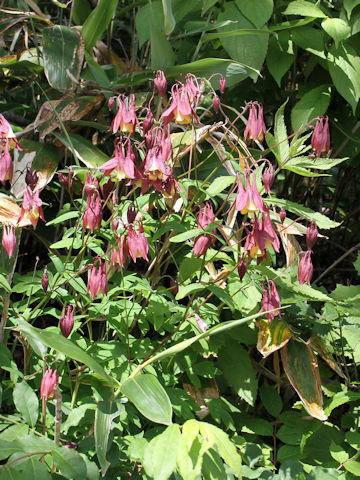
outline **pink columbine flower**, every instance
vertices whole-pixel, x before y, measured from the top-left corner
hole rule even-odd
[[[44,217],[42,207],[42,202],[39,196],[39,191],[34,192],[27,186],[24,194],[23,201],[18,221],[18,225],[22,226],[22,220],[24,219],[29,220],[34,228],[36,228],[39,217],[44,221]]]
[[[127,237],[124,235],[119,235],[121,236],[117,236],[117,246],[112,250],[111,265],[119,264],[123,269],[129,255],[129,251],[127,241]]]
[[[132,94],[128,97],[122,94],[117,97],[117,102],[118,110],[116,115],[111,125],[111,129],[113,133],[115,133],[120,130],[120,132],[125,133],[133,133],[138,122],[135,111],[135,96],[136,95]]]
[[[45,371],[41,382],[40,393],[40,398],[46,397],[45,398],[46,400],[54,395],[55,388],[59,381],[59,377],[57,374],[57,370],[52,371],[50,368]]]
[[[127,244],[129,253],[131,257],[136,264],[136,258],[142,258],[148,261],[148,255],[149,247],[148,242],[145,236],[144,231],[142,224],[139,224],[139,233],[137,234],[133,227],[128,227],[128,231]]]
[[[307,250],[301,259],[299,263],[298,274],[298,280],[300,284],[301,285],[305,283],[306,283],[310,284],[313,273],[313,266],[311,258],[311,250]]]
[[[269,162],[267,167],[264,169],[262,177],[263,182],[265,190],[267,194],[270,194],[271,188],[273,184],[275,176],[274,175],[274,169],[271,163]]]
[[[183,125],[190,124],[193,118],[198,122],[198,118],[192,105],[196,105],[200,97],[200,88],[193,75],[187,75],[185,84],[174,84],[171,90],[172,94],[172,100],[169,108],[162,114],[161,118],[164,122],[165,126],[173,120],[177,123]]]
[[[285,220],[286,216],[286,211],[282,208],[281,207],[279,214],[282,225],[283,224]]]
[[[312,250],[313,246],[315,243],[317,239],[318,235],[318,229],[316,223],[313,221],[311,221],[307,229],[306,235],[306,239],[307,245],[308,250]]]
[[[215,242],[215,236],[207,234],[202,234],[195,239],[194,245],[193,252],[195,256],[200,256],[206,253],[206,252]],[[200,208],[198,219],[198,228],[205,229],[208,225],[214,221],[215,217],[212,204],[210,201],[205,203],[205,206]],[[217,229],[213,229],[211,233],[215,234]]]
[[[3,226],[3,230],[2,245],[5,250],[7,253],[9,258],[11,258],[14,254],[16,246],[16,242],[15,227],[12,225],[9,226],[4,224]]]
[[[133,224],[136,218],[136,212],[135,205],[132,203],[128,209],[127,212],[127,220],[128,224]]]
[[[47,273],[47,271],[46,266],[42,275],[41,281],[42,287],[44,291],[45,295],[46,294],[48,289],[49,283],[49,279]]]
[[[38,179],[38,175],[36,171],[32,172],[31,171],[28,167],[26,170],[25,181],[26,185],[32,190],[34,190],[36,186]]]
[[[8,148],[8,144],[6,143],[3,154],[0,149],[0,181],[3,185],[8,179],[11,183],[12,182],[13,172],[13,165],[11,156]]]
[[[322,154],[326,154],[330,149],[330,137],[328,121],[328,116],[320,116],[317,120],[311,139],[311,144],[313,151],[315,151],[318,158]]]
[[[104,171],[105,176],[109,176],[115,173],[116,180],[120,181],[126,178],[131,179],[135,179],[135,167],[132,156],[131,151],[131,144],[129,138],[123,143],[122,138],[116,141],[115,146],[114,157],[102,165],[96,168],[99,170]],[[126,156],[124,153],[124,149],[127,141],[127,147]]]
[[[143,134],[144,136],[150,131],[153,126],[154,122],[154,116],[151,110],[149,108],[143,122]]]
[[[92,175],[91,172],[88,172],[86,178],[84,186],[84,191],[86,195],[86,196],[90,196],[95,192],[93,191],[97,191],[99,184],[97,178]]]
[[[216,113],[218,113],[220,105],[220,100],[218,96],[218,95],[215,94],[213,97],[212,102],[213,107]]]
[[[256,140],[262,143],[262,142],[266,133],[266,129],[263,117],[263,106],[257,102],[253,102],[250,107],[249,117],[244,133],[245,141]]]
[[[162,99],[166,94],[167,88],[167,81],[164,72],[161,70],[159,70],[155,72],[154,84],[156,89],[157,89],[159,95]]]
[[[100,292],[106,296],[108,290],[107,285],[106,267],[106,263],[101,260],[102,259],[96,258],[93,267],[88,273],[88,280],[87,291],[86,293],[90,293],[93,300]]]
[[[269,213],[263,214],[261,224],[255,214],[254,218],[253,227],[252,231],[248,233],[244,247],[244,250],[248,253],[251,258],[262,257],[266,256],[266,249],[272,246],[277,253],[280,249],[280,243],[278,238],[272,226],[270,218]]]
[[[90,196],[88,196],[84,215],[83,220],[83,230],[89,228],[91,233],[93,233],[95,229],[99,230],[101,226],[102,216],[102,205],[100,195],[98,191],[94,190]]]
[[[195,314],[195,318],[197,322],[198,326],[202,333],[206,332],[208,327],[205,321],[196,313]]]
[[[74,305],[71,304],[66,306],[63,310],[60,320],[60,328],[62,335],[66,338],[69,336],[73,328],[74,324]]]
[[[13,148],[15,147],[20,151],[24,150],[23,149],[19,144],[14,133],[10,124],[9,123],[1,113],[0,116],[0,144],[3,146],[8,146],[9,148]]]
[[[262,285],[263,294],[262,301],[262,305],[261,312],[265,312],[269,310],[275,310],[272,312],[266,313],[266,316],[270,323],[271,323],[275,316],[281,316],[280,310],[276,310],[281,306],[280,299],[275,283],[272,279],[268,281],[269,287],[269,291]]]
[[[264,212],[265,208],[263,200],[260,194],[257,189],[256,184],[256,177],[254,173],[253,178],[253,183],[251,187],[250,182],[250,178],[248,174],[246,174],[246,189],[244,190],[239,174],[238,177],[238,192],[235,200],[235,204],[236,210],[241,212],[241,214],[245,214],[249,212],[253,213],[259,211]]]

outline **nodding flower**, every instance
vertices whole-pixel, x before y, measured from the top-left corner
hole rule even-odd
[[[215,238],[213,235],[205,234],[197,236],[194,243],[193,252],[195,256],[200,256],[206,253],[206,252],[215,242]],[[198,217],[198,228],[205,229],[208,225],[214,221],[215,217],[212,204],[210,201],[206,202],[204,207],[201,207]],[[213,229],[211,233],[215,234],[217,229]]]
[[[264,169],[262,177],[264,187],[267,194],[270,194],[271,188],[275,178],[273,165],[269,162],[267,167]]]
[[[222,76],[219,81],[219,86],[221,94],[224,94],[226,86],[226,81],[225,77]]]
[[[103,212],[102,211],[102,205],[100,195],[98,191],[94,190],[90,196],[88,196],[84,215],[83,220],[83,231],[85,228],[89,228],[91,233],[93,233],[95,229],[99,230],[101,226],[102,216]]]
[[[198,326],[202,333],[206,332],[208,327],[205,321],[196,313],[195,314],[195,318],[197,322]]]
[[[55,388],[59,381],[59,377],[57,374],[57,370],[55,370],[47,369],[43,375],[40,388],[40,396],[41,400],[44,396],[45,400],[46,400],[54,395]]]
[[[115,146],[114,157],[109,160],[105,163],[96,169],[103,171],[106,176],[115,176],[116,180],[120,181],[126,178],[131,179],[135,179],[135,165],[133,160],[133,156],[131,150],[131,141],[127,138],[124,143],[121,138],[115,141]],[[126,155],[125,152],[126,142],[127,144]]]
[[[128,230],[127,245],[129,253],[132,259],[136,263],[136,258],[142,258],[148,261],[148,255],[149,247],[147,239],[145,236],[144,231],[142,224],[140,224],[138,233],[136,233],[135,229],[131,227]]]
[[[94,262],[93,267],[89,270],[88,275],[88,279],[87,292],[85,293],[90,293],[93,300],[100,292],[104,295],[106,295],[108,290],[107,278],[106,273],[106,265],[105,261],[103,262],[100,258],[96,258]],[[99,266],[97,265],[99,262]]]
[[[6,142],[3,153],[0,149],[0,181],[3,185],[8,179],[11,183],[12,182],[13,174],[13,165],[11,156],[9,150],[8,145]]]
[[[5,250],[7,253],[9,258],[11,258],[14,254],[16,246],[16,242],[15,227],[12,225],[9,226],[4,224],[3,226],[3,230],[2,245]]]
[[[119,131],[123,133],[133,133],[138,122],[135,111],[135,95],[131,94],[128,98],[124,96],[126,95],[122,94],[116,98],[118,110],[112,122],[111,127],[112,132],[115,133]]]
[[[298,280],[300,284],[301,285],[305,283],[306,283],[310,284],[313,273],[313,266],[311,258],[312,250],[307,250],[301,259],[299,263],[298,274]]]
[[[153,73],[155,74],[154,83],[155,87],[158,92],[159,96],[162,98],[166,95],[167,87],[167,81],[164,72],[161,70],[157,70],[157,71]]]
[[[261,312],[265,312],[269,310],[275,310],[272,312],[266,313],[266,317],[269,321],[271,323],[275,316],[281,316],[280,310],[276,310],[281,306],[280,297],[276,288],[275,282],[272,280],[268,281],[269,286],[269,290],[266,289],[262,283],[263,294]]]
[[[241,214],[252,213],[259,211],[264,212],[265,208],[262,198],[257,189],[256,184],[256,177],[254,173],[253,178],[253,182],[250,186],[250,179],[249,174],[246,174],[246,189],[244,189],[239,174],[238,177],[238,192],[235,200],[235,204],[236,210],[241,212]]]
[[[272,246],[277,253],[280,249],[280,243],[278,238],[274,230],[270,219],[269,212],[266,214],[262,214],[262,220],[260,223],[255,214],[254,219],[253,228],[251,232],[248,232],[245,243],[244,247],[244,251],[248,252],[249,256],[253,258],[265,257],[267,253],[266,249]]]
[[[316,223],[313,221],[311,221],[307,229],[306,235],[306,239],[308,250],[312,250],[312,248],[316,241],[318,236],[318,229]]]
[[[42,275],[41,282],[41,284],[43,289],[45,294],[46,294],[48,289],[49,283],[49,278],[48,276],[46,266]]]
[[[198,122],[198,118],[193,107],[197,105],[201,95],[200,88],[197,83],[196,78],[192,75],[187,75],[185,84],[182,83],[173,85],[171,90],[172,94],[172,98],[170,106],[162,115],[161,118],[166,126],[173,120],[178,124],[185,125],[190,124],[193,118]]]
[[[73,328],[74,324],[74,305],[71,304],[66,306],[63,310],[60,320],[60,328],[62,335],[66,338],[69,336]]]
[[[258,140],[261,144],[263,140],[266,133],[266,129],[263,117],[263,106],[257,102],[253,102],[250,106],[248,121],[244,132],[244,136],[247,142],[251,140]]]
[[[319,116],[317,120],[311,139],[311,144],[312,148],[315,152],[318,157],[322,154],[327,154],[330,149],[330,135],[328,121],[328,116]]]
[[[22,219],[29,220],[34,228],[36,228],[39,217],[44,221],[44,217],[42,207],[42,202],[39,196],[39,191],[33,192],[30,187],[26,187],[24,194],[23,201],[18,221],[18,225],[21,226],[27,223]]]
[[[22,151],[23,149],[19,144],[14,133],[10,124],[9,123],[1,113],[0,116],[0,144],[4,147],[12,148],[16,147],[18,150]]]

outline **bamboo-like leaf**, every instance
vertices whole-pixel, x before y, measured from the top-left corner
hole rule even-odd
[[[311,342],[308,342],[310,347],[321,356],[326,363],[337,373],[340,377],[345,378],[345,376],[339,364],[337,363],[324,342],[318,337],[316,337],[311,340]]]
[[[108,446],[109,434],[111,429],[111,425],[114,419],[120,414],[124,408],[123,406],[121,411],[116,409],[115,404],[108,401],[103,401],[98,403],[95,415],[95,421],[94,432],[96,453],[101,467],[102,476],[105,476],[107,470],[111,463],[106,459],[106,455]]]
[[[271,323],[266,319],[261,319],[257,321],[257,325],[259,329],[258,333],[257,348],[264,358],[283,347],[289,341],[292,336],[292,333],[287,323],[281,319],[275,318]]]
[[[291,384],[298,394],[305,408],[311,416],[322,421],[328,420],[323,408],[323,405],[320,376],[316,357],[309,346],[301,342],[292,339],[285,347],[281,349],[281,357],[285,372]]]
[[[106,29],[112,18],[117,8],[118,0],[99,0],[99,1],[96,7],[87,18],[82,28],[82,34],[85,42],[86,50],[89,51],[95,46],[96,42],[100,39],[102,34]]]

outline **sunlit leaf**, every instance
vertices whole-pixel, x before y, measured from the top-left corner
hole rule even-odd
[[[257,350],[265,357],[266,357],[276,351],[283,347],[290,339],[293,335],[287,323],[280,319],[275,317],[271,323],[266,319],[261,319],[257,321],[258,331]]]

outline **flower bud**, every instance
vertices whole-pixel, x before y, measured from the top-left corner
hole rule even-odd
[[[311,250],[308,250],[303,256],[299,263],[298,274],[298,278],[300,285],[301,285],[306,282],[306,283],[310,284],[313,272],[313,267],[311,259]]]
[[[61,332],[66,339],[70,334],[73,328],[74,324],[74,305],[70,304],[64,308],[60,321],[60,328]]]
[[[286,216],[286,211],[282,208],[281,207],[280,214],[279,212],[281,223],[283,224],[285,220]]]
[[[195,313],[195,318],[197,322],[199,328],[203,333],[206,332],[207,328],[208,328],[206,323],[204,321],[199,315]]]
[[[247,270],[247,264],[244,254],[243,256],[237,268],[238,268],[238,272],[240,280],[241,281],[242,281],[244,277]]]
[[[41,282],[43,290],[46,295],[48,289],[49,283],[49,279],[47,274],[47,270],[46,267],[42,275]]]
[[[113,107],[115,102],[114,97],[110,97],[108,101],[108,105],[109,111],[111,111]]]
[[[25,179],[26,184],[30,187],[31,190],[34,190],[35,187],[37,182],[38,178],[37,172],[35,170],[32,174],[30,170],[30,169],[27,168],[26,172]]]
[[[57,385],[59,380],[59,376],[57,374],[57,370],[55,370],[47,369],[44,374],[41,382],[40,393],[40,398],[46,397],[45,398],[46,400],[50,397],[54,395],[55,386]]]
[[[274,181],[274,169],[271,163],[269,163],[267,167],[264,170],[262,177],[263,182],[266,193],[270,193],[271,188]]]
[[[165,96],[167,89],[167,81],[163,71],[159,70],[155,72],[155,74],[154,85],[157,90],[160,97],[162,98]]]
[[[216,113],[219,111],[220,101],[219,97],[216,95],[214,95],[212,101],[213,107]]]
[[[219,81],[219,87],[222,95],[223,94],[224,94],[226,86],[226,81],[225,77],[221,77]]]
[[[145,136],[152,127],[154,123],[154,116],[151,110],[149,109],[143,121],[143,133]]]
[[[317,120],[311,139],[311,145],[313,150],[319,158],[322,153],[326,154],[330,149],[330,136],[328,122],[328,117],[319,116]]]
[[[16,246],[16,242],[15,227],[12,225],[8,226],[4,224],[3,226],[3,230],[2,245],[5,250],[7,253],[9,258],[11,258],[14,254]]]
[[[170,281],[170,290],[174,296],[176,296],[179,290],[178,283],[176,279],[171,278]]]
[[[135,205],[132,203],[129,208],[127,212],[127,218],[128,224],[133,224],[135,220],[136,216],[136,212]]]
[[[311,221],[307,229],[306,236],[307,246],[308,250],[312,250],[312,248],[316,241],[318,236],[318,229],[316,223],[313,221]]]

